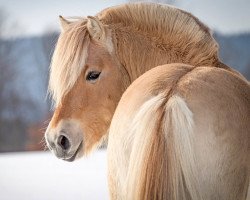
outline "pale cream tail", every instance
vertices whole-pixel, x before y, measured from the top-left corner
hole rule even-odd
[[[139,200],[158,200],[162,199],[177,200],[183,199],[202,200],[197,181],[197,172],[195,166],[195,162],[193,148],[193,118],[192,114],[184,100],[180,97],[175,95],[168,99],[161,94],[149,100],[143,104],[133,120],[130,132],[134,135],[133,146],[129,163],[128,175],[124,189],[124,199]]]

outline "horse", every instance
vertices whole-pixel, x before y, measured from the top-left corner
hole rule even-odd
[[[111,199],[130,199],[143,200],[165,199],[178,200],[182,199],[203,200],[242,200],[246,198],[249,182],[249,160],[250,146],[249,135],[250,125],[249,121],[250,113],[250,86],[247,82],[225,69],[207,66],[196,67],[179,63],[159,66],[152,69],[143,74],[131,84],[122,96],[112,120],[109,133],[108,156]]]
[[[185,63],[196,67],[203,66],[209,66],[223,69],[244,80],[240,74],[221,62],[218,57],[218,46],[209,29],[193,15],[182,10],[170,6],[150,3],[131,3],[105,9],[96,15],[83,18],[66,19],[60,16],[62,31],[60,35],[53,55],[50,69],[49,90],[54,103],[55,111],[46,131],[45,136],[48,148],[59,158],[69,162],[88,154],[102,143],[108,140],[108,134],[111,121],[117,105],[122,95],[131,83],[147,71],[157,66],[172,63]]]

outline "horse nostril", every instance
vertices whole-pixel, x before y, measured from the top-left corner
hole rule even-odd
[[[64,150],[68,150],[70,147],[70,143],[67,137],[63,136],[65,135],[61,135],[58,137],[58,141],[57,142],[60,147]]]

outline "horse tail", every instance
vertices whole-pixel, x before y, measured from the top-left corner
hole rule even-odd
[[[131,131],[133,131],[134,139],[129,165],[125,189],[125,199],[145,200],[146,199],[155,200],[164,199],[175,200],[184,199],[201,200],[201,198],[196,178],[197,178],[193,148],[193,115],[182,97],[174,95],[168,99],[160,94],[145,102],[141,107],[133,120]]]

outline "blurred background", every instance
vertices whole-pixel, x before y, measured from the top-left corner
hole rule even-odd
[[[43,135],[51,115],[50,102],[46,97],[50,61],[60,30],[58,16],[82,16],[93,15],[107,7],[123,3],[136,1],[114,0],[93,0],[89,1],[77,0],[70,1],[64,0],[45,0],[41,1],[29,0],[0,0],[0,193],[4,199],[17,199],[12,191],[14,186],[14,193],[19,194],[19,199],[55,199],[51,192],[50,196],[42,197],[42,190],[37,190],[33,196],[27,193],[29,185],[20,186],[19,182],[25,181],[34,182],[33,173],[50,178],[43,181],[52,185],[46,185],[45,191],[49,190],[54,186],[54,190],[62,193],[59,199],[70,199],[72,191],[78,197],[90,199],[107,199],[107,189],[102,190],[101,196],[94,196],[90,191],[84,194],[76,191],[73,185],[66,196],[62,191],[56,190],[64,175],[70,173],[74,170],[80,173],[82,166],[91,166],[88,174],[96,174],[96,169],[100,173],[94,180],[103,182],[102,188],[106,187],[106,165],[105,152],[97,152],[92,159],[81,161],[76,164],[65,164],[48,153],[33,153],[35,151],[44,151],[44,146],[42,141]],[[239,71],[249,80],[250,76],[250,0],[155,0],[154,2],[170,4],[179,7],[192,13],[213,30],[215,38],[220,46],[220,57],[223,62]],[[18,175],[20,168],[29,169],[24,176]],[[91,172],[97,162],[99,167]],[[82,174],[78,176],[86,179],[86,175]],[[93,183],[93,187],[96,186],[96,182],[89,178]],[[15,152],[32,152],[32,153],[17,153]],[[26,164],[19,165],[24,160]],[[54,170],[53,166],[59,167]],[[47,163],[56,163],[50,165]],[[46,169],[50,170],[49,174]]]

